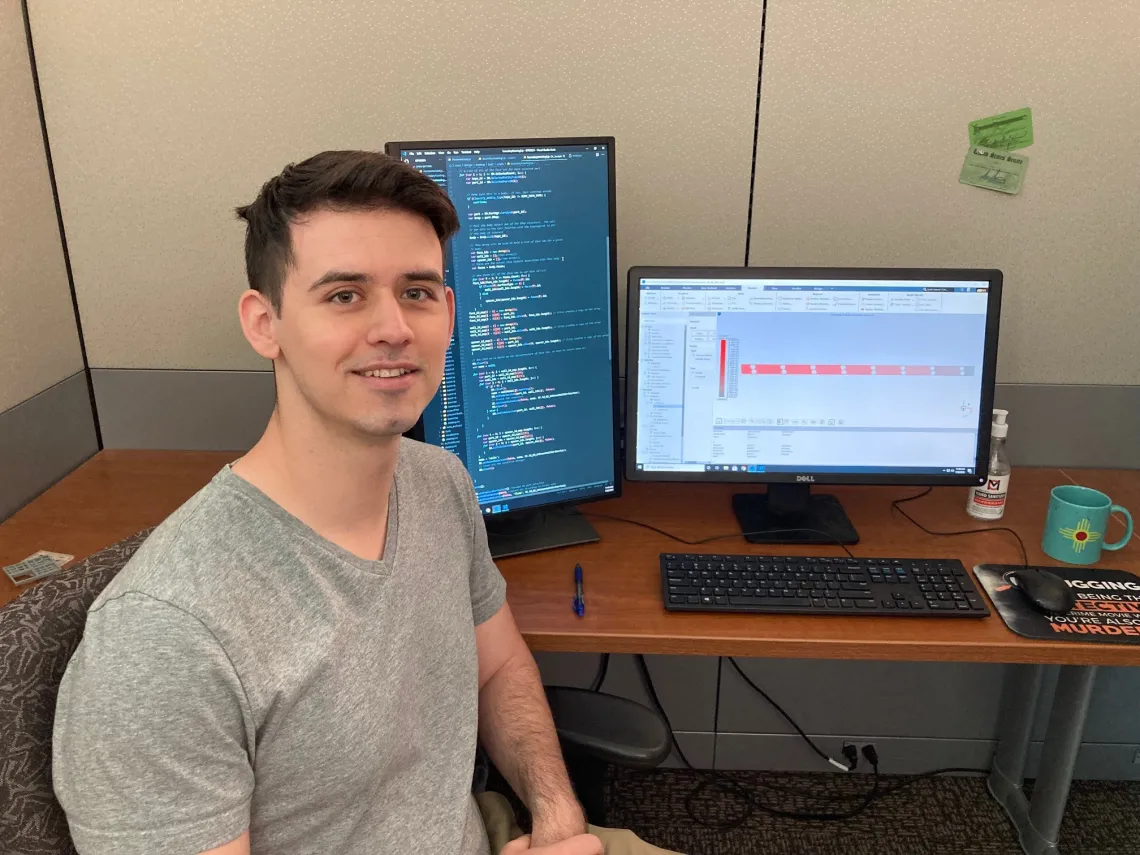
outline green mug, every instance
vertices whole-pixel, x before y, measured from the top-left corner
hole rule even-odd
[[[1106,494],[1090,488],[1074,485],[1063,485],[1052,488],[1042,545],[1043,551],[1056,560],[1079,565],[1092,565],[1100,559],[1102,550],[1118,550],[1128,543],[1133,531],[1132,517],[1127,509],[1113,503]],[[1121,539],[1111,544],[1105,542],[1108,521],[1113,512],[1120,512],[1126,519],[1126,532]]]

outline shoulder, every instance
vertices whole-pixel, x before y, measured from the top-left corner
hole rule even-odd
[[[434,487],[444,486],[463,494],[473,489],[470,477],[460,459],[453,453],[443,448],[403,437],[399,450],[399,471],[409,477],[417,484],[428,482]]]
[[[235,477],[224,469],[206,486],[175,511],[155,529],[92,605],[91,612],[99,610],[104,604],[125,594],[137,594],[194,613],[193,603],[201,592],[220,589],[222,580],[242,558],[251,552],[251,525],[257,525],[257,509],[248,505],[237,492],[227,487],[227,479]]]
[[[456,455],[445,449],[406,438],[401,439],[397,473],[401,506],[406,502],[442,511],[458,511],[463,513],[471,524],[478,513],[478,504],[471,478],[462,463]]]

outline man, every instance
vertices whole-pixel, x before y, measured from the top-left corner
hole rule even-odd
[[[63,678],[56,712],[53,783],[80,853],[249,855],[419,853],[547,852],[551,855],[597,855],[604,844],[588,830],[567,778],[536,667],[505,603],[505,583],[492,562],[471,481],[454,455],[401,437],[437,391],[454,322],[454,296],[443,280],[443,246],[459,225],[453,206],[434,182],[397,160],[366,152],[325,152],[283,170],[239,214],[247,223],[246,264],[250,287],[238,303],[241,328],[254,351],[273,362],[278,402],[260,442],[160,525],[90,609],[85,635]],[[483,817],[470,791],[476,736],[534,816],[532,835],[521,838],[502,800],[482,796]],[[610,852],[659,852],[626,834],[605,845]]]

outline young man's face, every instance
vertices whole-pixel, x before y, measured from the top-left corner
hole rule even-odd
[[[278,384],[292,384],[298,394],[290,396],[305,403],[322,422],[372,437],[396,436],[411,428],[439,387],[454,320],[454,296],[443,283],[443,250],[434,229],[424,217],[401,211],[317,211],[290,226],[294,258],[283,287],[280,315],[271,322],[280,351],[277,361]]]

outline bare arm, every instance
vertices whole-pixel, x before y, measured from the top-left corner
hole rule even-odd
[[[250,855],[249,831],[247,830],[238,838],[220,847],[202,853],[199,855]]]
[[[518,629],[508,606],[504,605],[493,617],[476,627],[479,668],[479,735],[490,758],[531,812],[533,819],[532,843],[535,847],[551,844],[586,832],[584,815],[571,787],[551,715],[536,664]]]

